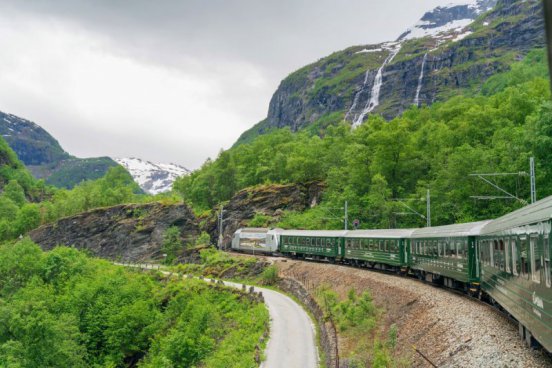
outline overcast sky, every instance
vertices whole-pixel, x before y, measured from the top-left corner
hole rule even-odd
[[[349,46],[393,40],[431,8],[452,0],[184,0],[177,1],[122,0],[0,0],[0,110],[32,120],[50,132],[68,152],[80,157],[102,156],[123,157],[138,157],[156,162],[174,162],[192,169],[199,167],[207,157],[215,157],[221,148],[229,148],[244,130],[266,117],[269,101],[280,81],[297,68]]]

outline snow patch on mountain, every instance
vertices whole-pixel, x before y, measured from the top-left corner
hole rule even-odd
[[[134,179],[137,184],[146,192],[150,194],[157,194],[169,191],[172,189],[173,182],[179,177],[189,174],[190,170],[182,166],[175,164],[157,164],[137,158],[131,157],[133,158],[112,158],[118,163],[127,169]]]
[[[459,0],[452,3],[437,7],[431,11],[424,14],[420,21],[399,36],[398,40],[402,41],[410,39],[421,38],[429,36],[435,38],[453,33],[460,33],[481,14],[493,8],[496,4],[496,0]]]

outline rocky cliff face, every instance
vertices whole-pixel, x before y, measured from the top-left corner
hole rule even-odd
[[[303,211],[318,204],[324,187],[323,183],[317,182],[305,184],[288,184],[286,185],[274,184],[245,189],[237,193],[224,208],[223,245],[229,245],[233,234],[237,229],[248,226],[250,221],[257,214],[264,215],[278,221],[284,211]],[[212,236],[212,240],[216,243],[219,235],[217,219],[218,209],[214,209],[211,218],[206,221],[206,231]]]
[[[477,91],[485,80],[494,74],[508,69],[510,64],[522,58],[531,49],[545,46],[542,6],[540,0],[486,0],[468,1],[467,5],[440,7],[426,14],[416,25],[405,32],[395,41],[377,45],[357,46],[335,53],[297,71],[283,80],[271,100],[267,118],[243,134],[238,143],[248,140],[273,128],[289,127],[294,131],[313,125],[321,125],[347,120],[353,125],[361,124],[370,114],[380,114],[389,120],[413,105],[428,105],[461,93],[466,90]]]
[[[184,243],[192,243],[203,230],[209,233],[214,244],[218,241],[218,225],[217,220],[218,208],[213,210],[208,219],[197,219],[189,207],[184,204],[166,205],[159,203],[122,205],[98,209],[62,219],[55,223],[43,226],[30,232],[31,239],[47,251],[58,245],[72,246],[89,251],[93,255],[114,260],[133,261],[162,260],[162,248],[165,231],[172,226],[177,226],[180,230],[181,238]],[[224,209],[224,244],[229,245],[233,234],[238,228],[248,226],[249,221],[257,214],[269,216],[277,221],[284,210],[302,211],[319,203],[323,187],[322,183],[315,182],[306,184],[272,185],[245,189],[236,194]]]
[[[166,229],[172,226],[176,226],[180,229],[181,237],[184,242],[194,240],[199,234],[199,229],[196,218],[188,206],[183,204],[171,205],[164,205],[160,203],[123,205],[99,209],[62,219],[55,223],[38,228],[29,234],[32,240],[38,244],[46,251],[60,244],[88,250],[93,255],[114,260],[137,261],[156,259],[162,259],[162,251],[163,237]]]

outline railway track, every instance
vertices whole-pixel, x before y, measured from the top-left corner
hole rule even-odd
[[[307,280],[311,292],[322,286],[330,288],[344,298],[351,288],[360,293],[368,290],[377,306],[385,310],[379,327],[384,335],[393,323],[399,328],[399,353],[411,357],[413,367],[428,367],[418,353],[413,351],[413,346],[439,367],[552,367],[552,361],[543,356],[541,351],[528,349],[518,335],[518,329],[508,316],[487,303],[467,296],[460,292],[426,282],[420,282],[417,278],[400,276],[389,271],[368,272],[366,268],[347,265],[334,265],[323,262],[309,262],[290,260],[278,261],[279,258],[271,258],[285,274],[300,280]]]

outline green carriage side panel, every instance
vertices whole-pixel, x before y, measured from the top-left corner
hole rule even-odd
[[[483,234],[478,240],[478,244],[481,272],[481,289],[489,295],[531,332],[532,336],[548,351],[552,351],[552,293],[551,236],[552,222],[550,218],[552,214],[552,196],[502,217],[483,229]]]
[[[408,238],[414,230],[412,229],[374,229],[370,230],[356,230],[348,231],[345,235],[345,259],[374,263],[398,267],[403,267],[407,266],[409,254],[408,247]]]
[[[358,260],[372,262],[394,266],[402,266],[401,253],[401,239],[384,239],[362,238],[356,238],[352,239],[346,239],[345,252],[345,259]],[[360,246],[358,245],[348,246],[347,241],[354,243],[355,241],[360,242]],[[372,248],[367,243],[372,242]]]
[[[341,258],[341,237],[332,237],[308,235],[295,236],[289,235],[281,235],[281,245],[280,250],[282,253],[297,254],[308,256],[316,256],[332,258]]]
[[[448,244],[460,242],[465,243],[468,238],[426,238],[413,239],[413,243],[420,242],[427,245],[421,247],[421,251],[415,252],[412,256],[411,269],[418,270],[450,278],[462,282],[466,283],[470,282],[468,274],[469,270],[468,259],[465,255],[461,257],[456,255],[452,256],[444,255],[439,246],[439,242],[448,242]],[[414,244],[412,248],[416,249]]]
[[[483,227],[490,223],[490,221],[473,222],[417,229],[413,233],[410,246],[411,250],[411,269],[418,270],[450,278],[468,284],[479,282],[477,276],[478,270],[476,252],[476,238]]]

